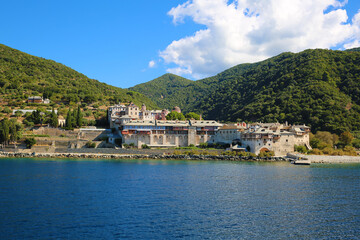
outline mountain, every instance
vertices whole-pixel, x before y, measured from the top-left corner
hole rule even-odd
[[[133,91],[140,92],[149,97],[155,103],[160,107],[163,108],[171,109],[175,106],[180,106],[182,109],[189,105],[189,103],[198,101],[203,95],[201,94],[207,92],[209,85],[199,81],[194,81],[172,74],[166,74],[149,82],[137,85],[129,89]]]
[[[187,83],[175,88],[171,87],[170,79],[162,76],[163,85],[168,93],[176,91],[176,94],[167,95],[163,98],[173,103],[177,103],[185,111],[195,111],[203,114],[205,118],[226,121],[257,121],[270,122],[274,121],[294,123],[304,123],[310,125],[314,131],[323,130],[339,133],[348,130],[360,132],[360,51],[339,51],[315,49],[296,53],[284,53],[264,61],[252,64],[242,64],[229,69],[215,76],[201,80],[189,82],[184,79],[180,82]],[[142,84],[142,90],[136,86],[130,89],[143,93],[164,108],[157,98],[161,93],[150,84],[155,80]],[[160,85],[158,89],[164,89]]]
[[[345,50],[346,51],[360,51],[360,47],[356,48],[353,48]]]
[[[119,102],[128,102],[132,101],[140,106],[143,102],[150,108],[156,108],[157,106],[150,99],[139,93],[111,86],[89,78],[82,74],[64,65],[54,61],[30,55],[4,45],[0,44],[0,90],[1,94],[0,101],[1,105],[14,106],[19,106],[25,103],[28,96],[41,96],[45,98],[49,98],[54,104],[69,103],[75,103],[80,101],[87,104],[96,103],[107,105]]]

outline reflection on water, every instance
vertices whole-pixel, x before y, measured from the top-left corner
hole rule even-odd
[[[0,239],[44,238],[49,239],[68,238],[72,239],[99,238],[161,239],[166,238],[265,239],[357,239],[360,234],[360,164],[295,166],[288,163],[227,162],[143,160],[95,161],[13,159],[9,160],[0,159],[0,213],[2,217],[0,225]]]

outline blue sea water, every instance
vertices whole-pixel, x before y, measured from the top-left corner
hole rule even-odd
[[[360,164],[295,166],[288,163],[257,163],[233,162],[124,160],[113,161],[10,159],[0,159],[0,239],[173,239],[177,238],[194,239],[360,239]]]

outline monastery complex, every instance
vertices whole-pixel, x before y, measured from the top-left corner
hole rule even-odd
[[[145,144],[150,147],[184,147],[192,145],[197,146],[203,143],[214,144],[212,143],[229,144],[233,150],[244,151],[249,151],[258,154],[263,151],[273,151],[276,156],[281,156],[294,151],[294,145],[303,145],[310,149],[309,139],[310,127],[303,125],[293,125],[277,123],[254,123],[248,124],[244,123],[223,124],[213,120],[166,120],[166,116],[169,114],[169,110],[147,110],[144,103],[140,109],[136,104],[131,103],[127,105],[121,104],[110,107],[108,113],[108,120],[111,128],[115,128],[117,133],[113,138],[121,138],[123,144],[132,144],[140,148]],[[172,111],[181,112],[180,108],[175,107]]]

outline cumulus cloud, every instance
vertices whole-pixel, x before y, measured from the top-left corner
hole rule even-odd
[[[148,67],[151,68],[155,67],[156,63],[155,61],[151,60],[150,62],[149,60]]]
[[[347,1],[329,0],[229,0],[189,0],[184,3],[171,9],[168,13],[173,19],[174,24],[182,24],[189,18],[196,23],[205,27],[192,35],[174,41],[159,53],[165,64],[175,64],[176,66],[167,70],[170,72],[181,75],[189,75],[197,79],[215,74],[232,66],[242,63],[256,62],[286,51],[298,52],[308,48],[329,48],[341,45],[343,48],[358,45],[360,37],[360,14],[355,15],[353,19],[349,22],[347,12],[343,8]]]

